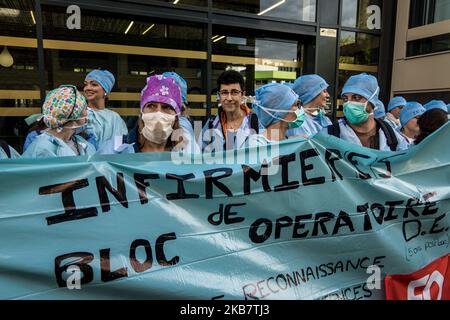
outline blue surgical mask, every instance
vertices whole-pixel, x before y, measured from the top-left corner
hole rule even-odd
[[[358,125],[367,121],[369,117],[369,113],[366,111],[367,107],[367,101],[366,103],[362,103],[350,101],[345,103],[344,104],[344,114],[349,123],[354,125]]]
[[[290,129],[295,129],[300,128],[303,124],[305,120],[305,112],[303,108],[298,108],[296,112],[295,111],[296,116],[296,120],[292,122],[288,123],[290,124],[288,125]]]
[[[373,115],[373,113],[368,114],[367,109],[367,107],[370,100],[378,94],[379,88],[377,88],[377,89],[373,95],[364,103],[351,101],[344,103],[344,114],[349,123],[354,125],[358,125],[363,123],[367,121],[370,115]]]
[[[81,133],[86,131],[87,127],[87,124],[85,124],[75,129],[75,135],[77,135],[81,134]]]

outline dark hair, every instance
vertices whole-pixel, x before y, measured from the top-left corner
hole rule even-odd
[[[448,119],[448,116],[446,112],[440,109],[431,109],[423,114],[418,121],[418,123],[420,130],[419,134],[415,142],[416,145],[420,143],[425,139],[447,123]]]
[[[242,91],[245,91],[245,84],[244,77],[238,72],[234,70],[229,70],[222,73],[217,80],[217,89],[219,92],[222,84],[227,85],[239,83],[240,86]]]
[[[29,132],[30,133],[34,131],[38,131],[39,132],[44,130],[47,129],[47,126],[44,121],[42,117],[40,120],[36,122],[30,127]]]

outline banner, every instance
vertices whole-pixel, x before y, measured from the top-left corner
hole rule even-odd
[[[205,299],[243,300],[314,299],[386,299],[385,278],[390,275],[411,274],[449,254],[450,198],[450,126],[447,125],[422,144],[404,152],[380,152],[360,147],[326,135],[318,135],[309,141],[301,138],[285,141],[269,150],[248,149],[209,155],[200,155],[187,159],[178,154],[143,154],[45,159],[3,160],[0,164],[0,299]]]

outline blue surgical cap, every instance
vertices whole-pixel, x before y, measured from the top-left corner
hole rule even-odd
[[[403,106],[403,107],[405,106],[407,102],[403,97],[399,96],[397,97],[392,98],[388,105],[388,112],[389,112],[398,107]]]
[[[386,112],[385,107],[382,101],[380,100],[378,100],[378,102],[376,106],[375,105],[374,114],[375,119],[381,119],[385,117],[386,116]]]
[[[379,93],[379,88],[377,79],[374,76],[363,73],[350,77],[345,84],[342,91],[342,95],[350,93],[359,95],[363,97],[369,101],[375,108],[379,101],[378,97]]]
[[[446,112],[448,112],[447,106],[446,105],[443,101],[439,100],[433,100],[424,105],[424,108],[428,111],[434,109],[440,109]]]
[[[447,105],[447,110],[450,115],[450,104]]]
[[[402,128],[408,124],[413,118],[423,115],[426,111],[426,110],[420,103],[416,102],[408,102],[405,107],[404,107],[400,113],[400,120]]]
[[[182,96],[182,100],[184,104],[187,104],[188,103],[187,98],[187,83],[184,78],[183,78],[178,74],[174,72],[164,72],[163,75],[167,77],[171,77],[175,80],[177,84],[180,88]]]
[[[322,91],[326,90],[329,86],[327,82],[321,77],[315,74],[310,75],[305,75],[298,78],[294,83],[292,89],[298,94],[301,101],[303,105],[305,105],[313,101]]]
[[[106,70],[93,70],[86,76],[85,81],[88,80],[93,80],[99,83],[100,85],[105,91],[108,95],[110,93],[115,83],[115,79],[114,75],[110,72]]]
[[[266,128],[272,124],[278,122],[289,114],[285,111],[290,111],[295,102],[298,101],[298,95],[291,89],[285,85],[277,83],[270,83],[256,90],[256,101],[253,105],[254,112],[256,113],[261,124]],[[280,110],[280,112],[265,110],[262,109],[264,108],[276,110]]]

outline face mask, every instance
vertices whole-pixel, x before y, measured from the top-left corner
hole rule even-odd
[[[87,127],[87,120],[83,125],[73,126],[65,126],[65,128],[71,129],[75,129],[74,135],[78,135],[85,131],[86,131]],[[86,117],[84,117],[77,120],[83,120],[88,118]]]
[[[357,125],[361,124],[367,121],[370,115],[373,115],[373,113],[369,114],[367,111],[367,107],[370,100],[378,93],[379,89],[378,87],[377,89],[373,95],[364,103],[349,101],[345,103],[344,104],[344,114],[346,118],[349,122],[350,124]]]
[[[304,122],[304,110],[301,108],[299,108],[295,111],[290,110],[286,111],[274,109],[266,108],[262,106],[259,104],[257,104],[258,107],[273,118],[277,120],[285,122],[291,125],[292,124],[300,120],[298,119],[302,117]],[[282,118],[275,117],[273,113],[295,113],[296,115],[296,120],[292,121],[288,121]]]
[[[295,113],[296,115],[296,119],[294,122],[290,122],[289,124],[289,128],[291,129],[295,129],[300,128],[303,124],[305,120],[305,112],[303,108],[299,108]]]
[[[173,125],[177,116],[164,113],[158,111],[153,113],[142,113],[142,119],[144,123],[144,127],[141,132],[144,137],[148,140],[154,143],[159,144],[163,144],[169,138],[173,131]]]
[[[367,105],[367,103],[351,102],[346,102],[344,105],[344,114],[349,123],[354,125],[358,125],[367,121],[369,117],[369,113],[366,111]]]

